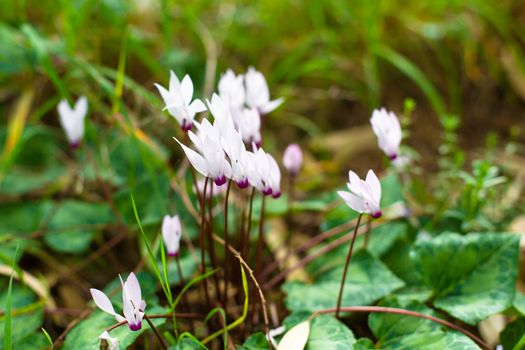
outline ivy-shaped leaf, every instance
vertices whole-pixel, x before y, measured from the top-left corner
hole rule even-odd
[[[354,305],[368,305],[381,298],[404,285],[404,283],[388,270],[386,266],[367,252],[363,251],[354,256],[348,270],[343,296],[343,300],[342,304],[346,306]],[[335,307],[338,295],[343,269],[342,263],[338,266],[322,273],[314,284],[307,284],[300,282],[289,282],[284,285],[283,289],[287,294],[285,301],[287,308],[292,311],[315,311],[320,309],[331,308]]]
[[[447,233],[430,240],[418,242],[413,248],[412,257],[415,265],[421,272],[424,283],[433,289],[433,303],[436,307],[446,311],[455,317],[469,324],[474,324],[495,313],[503,311],[512,305],[514,298],[518,262],[519,236],[510,234],[469,234],[465,236],[457,234]]]
[[[59,204],[48,226],[48,230],[44,237],[47,244],[56,251],[68,253],[81,253],[87,249],[96,231],[104,225],[114,221],[113,214],[109,205],[101,203],[90,203],[72,200],[68,200]]]
[[[479,350],[479,348],[471,339],[460,333],[441,328],[442,326],[432,321],[411,316],[383,313],[370,313],[368,325],[377,339],[376,348],[396,350],[406,349],[431,350],[440,350],[444,349],[451,350]],[[433,310],[421,304],[414,302],[407,302],[399,303],[395,297],[382,301],[381,306],[401,308],[439,317]]]

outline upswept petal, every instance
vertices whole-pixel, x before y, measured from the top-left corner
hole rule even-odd
[[[271,112],[277,108],[283,103],[285,99],[282,97],[271,101],[270,101],[264,105],[259,108],[259,110],[263,115],[267,114]]]
[[[189,105],[188,110],[189,108],[188,113],[194,116],[196,113],[200,113],[206,111],[207,109],[204,103],[199,99],[196,99]]]
[[[174,137],[174,138],[179,144],[188,158],[193,167],[201,174],[204,176],[208,176],[208,168],[205,159],[195,151],[186,146],[179,141]]]
[[[106,294],[99,290],[91,287],[90,292],[94,301],[98,308],[99,308],[103,311],[111,315],[115,316],[117,315],[111,302],[107,296]]]
[[[88,108],[88,102],[86,96],[80,96],[75,105],[74,110],[75,108],[75,113],[78,119],[84,119],[87,114]]]
[[[189,75],[185,75],[180,85],[182,97],[185,104],[189,105],[193,96],[193,93],[194,89],[192,81]]]
[[[364,203],[363,199],[349,192],[345,191],[337,191],[338,195],[344,200],[349,207],[357,212],[362,213],[366,212],[368,210],[367,209]]]
[[[375,173],[371,170],[369,170],[366,177],[366,182],[370,187],[373,197],[373,198],[376,203],[379,203],[381,196],[381,186],[380,182]]]

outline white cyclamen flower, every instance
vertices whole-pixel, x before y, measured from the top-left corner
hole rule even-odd
[[[166,106],[165,107],[168,111],[178,122],[182,130],[186,132],[192,129],[195,114],[207,110],[202,100],[196,99],[192,102],[194,90],[193,84],[191,78],[187,75],[185,75],[181,83],[173,71],[170,72],[169,90],[156,83],[154,84],[157,88]]]
[[[282,98],[270,101],[270,94],[267,82],[263,74],[259,72],[250,66],[245,76],[246,94],[246,104],[252,108],[256,108],[261,115],[269,113],[281,105],[284,99]]]
[[[283,157],[283,164],[286,169],[292,176],[296,176],[299,172],[302,166],[303,160],[303,154],[301,149],[298,144],[289,144],[285,150]]]
[[[182,231],[179,217],[176,215],[172,217],[165,215],[163,220],[162,227],[162,235],[167,252],[168,256],[177,256],[179,253],[180,243]]]
[[[373,130],[377,137],[379,148],[392,160],[396,159],[399,154],[399,149],[402,138],[402,134],[399,121],[395,114],[386,110],[385,108],[378,109],[374,110],[370,120]]]
[[[104,349],[113,350],[119,350],[119,342],[117,338],[115,338],[111,337],[107,331],[105,331],[98,337],[101,341],[101,349],[102,349],[104,345],[105,345]],[[106,342],[104,343],[106,344],[102,344],[102,342]]]
[[[199,134],[197,135],[191,131],[188,132],[188,135],[197,148],[198,152],[184,145],[178,140],[174,138],[182,148],[193,167],[200,173],[206,177],[212,178],[217,186],[221,186],[226,183],[227,179],[231,177],[231,167],[227,159],[224,151],[218,140],[216,135],[212,134],[208,135],[208,134],[203,127],[202,129],[200,124],[196,123],[196,125],[199,130]],[[205,118],[202,125],[210,124]]]
[[[377,177],[373,171],[369,169],[365,180],[360,179],[353,171],[349,171],[349,182],[347,186],[350,192],[344,191],[338,191],[339,196],[341,196],[348,206],[354,210],[362,214],[369,214],[374,218],[379,218],[382,214],[380,206],[381,192],[381,186]]]
[[[248,179],[251,185],[265,195],[272,195],[272,197],[277,198],[281,196],[280,183],[281,176],[279,166],[273,157],[261,148],[259,148],[255,153],[249,152],[250,161],[253,166],[248,169]]]
[[[84,135],[85,125],[84,121],[88,110],[88,102],[86,96],[80,96],[72,109],[66,99],[60,101],[57,107],[60,123],[65,132],[67,138],[71,146],[74,148],[78,147]]]
[[[228,104],[231,109],[237,109],[242,107],[245,102],[245,96],[244,79],[243,75],[237,75],[229,68],[221,77],[218,84],[218,88],[219,96]]]
[[[133,272],[129,274],[129,275],[125,283],[119,275],[122,284],[123,306],[123,311],[124,317],[116,313],[110,300],[102,291],[92,288],[90,290],[91,294],[96,305],[103,311],[115,317],[118,322],[127,321],[130,330],[135,331],[140,330],[146,304],[141,295],[141,289],[138,280]]]
[[[242,136],[243,141],[249,144],[255,143],[259,148],[262,142],[260,127],[261,129],[261,118],[259,112],[254,108],[249,109],[244,107],[243,109],[239,110],[233,114],[235,123],[236,126]]]

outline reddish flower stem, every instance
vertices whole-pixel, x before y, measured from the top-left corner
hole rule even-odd
[[[231,186],[232,181],[231,178],[228,182],[227,187],[224,203],[224,239],[225,243],[224,248],[224,285],[223,302],[223,306],[225,314],[227,315],[228,288],[229,279],[228,270],[228,266],[229,262],[228,257],[229,257],[228,250],[229,241],[228,232],[228,202]]]
[[[344,289],[345,282],[348,269],[350,263],[354,245],[361,219],[363,214],[360,213],[353,233],[352,239],[346,259],[346,260],[343,272],[341,284],[337,301],[336,313],[335,315],[338,319],[341,304],[342,300],[342,296]]]
[[[168,349],[168,347],[165,343],[158,330],[151,321],[148,315],[144,315],[144,317],[148,323],[150,327],[154,332],[160,343],[163,349],[166,350]]]

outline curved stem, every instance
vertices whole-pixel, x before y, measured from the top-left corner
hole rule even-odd
[[[490,350],[490,346],[477,336],[464,328],[451,322],[429,315],[409,310],[391,307],[369,306],[354,306],[346,307],[344,306],[339,308],[339,311],[348,312],[382,313],[400,314],[401,315],[416,317],[429,320],[460,332],[472,339],[485,350]],[[328,309],[319,310],[313,313],[315,314],[324,314],[338,312],[337,308],[330,308]]]
[[[318,257],[327,253],[335,249],[353,238],[349,235],[345,235],[325,245],[311,254],[303,258],[294,265],[287,269],[282,271],[276,275],[268,282],[264,286],[265,289],[271,289],[281,281],[289,274],[294,271],[304,266],[314,260]],[[363,233],[359,233],[356,235],[360,235]]]
[[[339,313],[342,300],[342,296],[344,289],[345,282],[349,264],[350,264],[352,254],[355,241],[356,237],[357,237],[357,233],[362,216],[360,212],[353,234],[352,239],[346,259],[346,260],[343,272],[341,284],[337,301],[336,314],[334,315],[338,318],[339,317]]]

